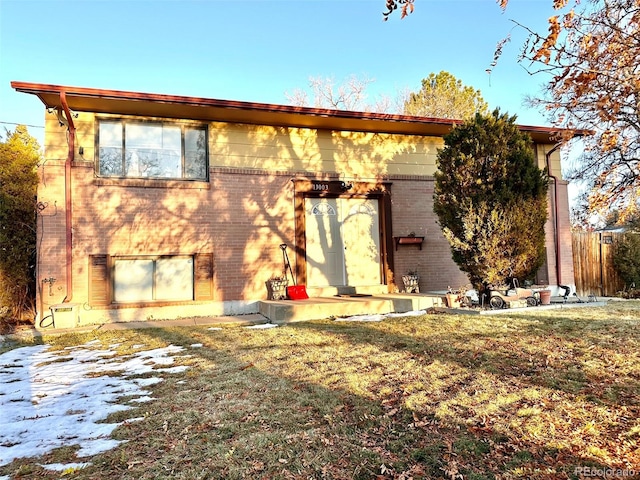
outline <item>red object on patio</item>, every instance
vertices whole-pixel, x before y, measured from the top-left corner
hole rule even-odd
[[[306,285],[295,285],[293,286],[289,286],[286,288],[287,292],[287,295],[290,300],[294,300],[309,299],[308,295],[306,291]]]
[[[281,244],[280,246],[283,255],[284,269],[285,277],[288,270],[291,275],[294,285],[286,287],[287,295],[288,299],[293,300],[300,300],[309,298],[306,290],[306,285],[296,285],[296,278],[293,273],[286,249],[287,249],[287,244]]]

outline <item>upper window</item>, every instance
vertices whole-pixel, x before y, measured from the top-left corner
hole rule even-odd
[[[100,176],[113,177],[207,180],[208,167],[207,158],[207,139],[205,127],[193,127],[185,125],[117,120],[103,120],[99,121],[98,150],[99,154],[97,170]]]

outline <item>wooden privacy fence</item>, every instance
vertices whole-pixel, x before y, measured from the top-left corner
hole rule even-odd
[[[573,232],[572,237],[574,272],[576,284],[576,291],[579,296],[585,296],[591,294],[598,296],[613,296],[624,288],[624,282],[617,273],[613,265],[613,254],[615,242],[624,236],[624,233],[604,232]]]

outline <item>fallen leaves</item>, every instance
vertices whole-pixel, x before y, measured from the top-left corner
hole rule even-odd
[[[320,478],[377,478],[385,480],[487,478],[567,479],[567,472],[587,461],[615,466],[640,465],[640,377],[640,301],[635,309],[586,309],[513,317],[483,316],[472,321],[434,314],[408,319],[400,318],[374,325],[337,326],[332,322],[309,322],[287,327],[267,338],[259,332],[226,330],[223,338],[217,331],[204,334],[193,373],[176,376],[176,384],[153,386],[156,402],[146,404],[146,420],[129,424],[118,430],[120,436],[129,440],[126,447],[101,455],[101,468],[89,467],[74,474],[79,478],[119,479],[125,471],[130,478],[167,478],[179,471],[186,478],[199,478],[204,470],[219,478],[293,479]],[[165,334],[167,343],[193,344],[189,329]]]

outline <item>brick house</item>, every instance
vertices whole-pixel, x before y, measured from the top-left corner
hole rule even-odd
[[[396,280],[410,269],[420,272],[420,291],[437,291],[469,283],[451,259],[448,245],[436,222],[432,200],[437,149],[443,145],[442,135],[458,122],[451,120],[368,113],[17,82],[11,84],[17,91],[35,95],[45,104],[45,160],[40,169],[38,196],[38,312],[43,317],[52,305],[64,303],[79,305],[81,324],[193,316],[253,313],[266,297],[265,280],[284,271],[281,244],[286,244],[298,283],[305,284],[311,297],[330,296],[346,291],[371,294],[403,290]],[[552,128],[521,126],[533,139],[539,167],[549,166],[553,181],[549,195],[546,263],[538,273],[538,283],[574,285],[567,187],[560,177],[560,157]]]

